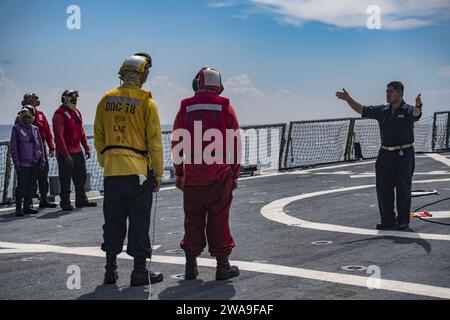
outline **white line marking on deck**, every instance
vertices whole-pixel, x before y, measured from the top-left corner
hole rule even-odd
[[[450,172],[448,171],[432,171],[428,172],[416,172],[415,171],[414,176],[431,175],[450,175]],[[367,178],[376,177],[375,173],[373,172],[366,172],[364,173],[350,175],[350,178]],[[325,174],[323,173],[322,173],[320,174]]]
[[[429,211],[430,214],[432,214],[432,217],[423,217],[426,219],[449,219],[450,217],[450,211]]]
[[[265,217],[270,220],[290,226],[325,231],[362,235],[373,236],[387,236],[405,238],[423,239],[434,240],[450,241],[450,235],[441,234],[421,233],[398,231],[381,231],[370,229],[350,227],[323,223],[314,223],[291,216],[285,213],[284,207],[293,202],[309,198],[331,194],[371,188],[375,187],[375,185],[363,185],[330,190],[320,191],[283,198],[272,202],[262,208],[260,212]],[[413,184],[420,184],[440,182],[448,182],[450,179],[437,179],[433,180],[426,180],[414,181]]]
[[[368,289],[368,284],[369,276],[361,276],[313,270],[293,267],[263,263],[258,263],[243,261],[229,261],[233,264],[236,265],[243,271],[301,278],[311,280],[321,281],[361,287]],[[14,249],[18,253],[55,253],[104,258],[104,253],[99,247],[68,247],[49,245],[0,242],[0,247],[8,249],[10,255]],[[445,299],[450,299],[450,288],[394,280],[380,279],[380,288],[375,290],[383,290],[416,295]],[[169,256],[153,255],[152,262],[157,263],[181,265],[185,265],[185,258]],[[199,266],[203,267],[216,268],[216,263],[215,259],[205,258],[198,258],[197,262]],[[133,258],[123,253],[117,258],[130,260]]]
[[[424,154],[428,157],[429,157],[450,167],[450,159],[446,158],[446,157],[439,154]]]

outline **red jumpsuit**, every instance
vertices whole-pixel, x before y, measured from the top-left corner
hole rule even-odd
[[[81,146],[82,144],[86,152],[90,152],[90,150],[83,126],[81,113],[77,109],[73,110],[63,105],[56,110],[53,119],[53,128],[56,145],[56,154],[58,163],[59,177],[61,189],[61,207],[68,207],[70,203],[71,181],[72,179],[75,187],[76,206],[85,206],[88,202],[85,190],[85,185],[87,177],[85,156],[83,154]],[[66,159],[70,156],[73,163],[69,164]]]
[[[57,155],[65,157],[70,156],[68,155],[82,152],[80,143],[82,144],[86,151],[90,151],[90,149],[83,126],[81,113],[77,110],[72,110],[62,105],[56,110],[53,119],[53,129],[55,138]]]
[[[199,92],[194,96],[182,101],[181,106],[174,123],[173,130],[184,129],[190,133],[191,139],[191,150],[195,151],[190,156],[183,150],[186,156],[183,163],[175,163],[176,176],[184,176],[184,192],[185,235],[180,245],[190,256],[200,256],[208,241],[209,251],[212,256],[229,256],[235,244],[230,232],[229,221],[229,212],[232,200],[232,194],[233,182],[239,178],[241,144],[239,132],[239,125],[234,111],[228,99],[210,92]],[[238,133],[233,138],[232,159],[226,161],[227,153],[223,154],[222,164],[216,162],[212,164],[200,163],[196,160],[194,140],[202,139],[202,152],[212,141],[203,141],[203,134],[209,129],[217,129],[222,133],[224,149],[227,145],[226,130],[231,129]],[[199,120],[202,126],[201,137],[195,135],[194,124]],[[172,139],[172,150],[180,142]]]

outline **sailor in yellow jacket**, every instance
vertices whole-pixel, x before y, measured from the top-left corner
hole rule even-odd
[[[127,232],[127,217],[129,221],[127,253],[134,258],[134,269],[131,276],[131,286],[145,285],[162,281],[164,276],[160,273],[154,273],[147,270],[146,259],[151,257],[152,252],[149,234],[152,199],[152,193],[159,190],[164,168],[162,138],[161,127],[157,107],[150,92],[142,89],[142,85],[146,82],[152,62],[151,57],[144,53],[137,53],[125,59],[119,72],[120,78],[123,82],[121,86],[106,93],[98,104],[94,127],[94,142],[100,164],[104,169],[104,219],[103,232],[104,242],[101,249],[106,252],[105,284],[115,284],[118,278],[116,256],[121,253]]]

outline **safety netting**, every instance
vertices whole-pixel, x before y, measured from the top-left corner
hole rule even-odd
[[[276,170],[280,169],[281,163],[281,158],[284,146],[285,124],[273,124],[275,125],[255,126],[246,126],[241,128],[242,153],[241,160],[241,166],[256,166],[257,170],[263,171]]]
[[[298,168],[353,160],[373,158],[377,156],[380,145],[380,136],[378,123],[374,120],[355,118],[291,122],[287,136],[285,124],[277,124],[257,126],[246,126],[241,128],[242,148],[241,167],[251,166],[261,171]],[[415,152],[429,152],[449,150],[450,120],[450,112],[438,112],[432,117],[423,118],[415,124]],[[13,198],[14,172],[8,154],[9,143],[5,141],[0,143],[0,199],[3,203],[9,198]],[[88,139],[92,152],[92,158],[86,162],[88,177],[89,190],[96,191],[103,191],[103,169],[99,166],[93,142],[93,137],[89,135]],[[164,149],[164,163],[165,169],[163,182],[174,182],[174,172],[170,149],[171,131],[164,131],[162,136]],[[58,175],[57,160],[54,158],[49,160],[50,169],[49,176],[55,180]]]
[[[434,123],[433,127],[432,134],[434,138],[433,143],[432,149],[437,151],[447,149],[449,148],[449,137],[450,129],[449,125],[450,117],[450,112],[437,112],[434,117]]]
[[[361,149],[361,154],[362,158],[372,158],[377,156],[380,147],[381,141],[379,127],[378,122],[373,120],[367,119],[355,119],[353,142],[352,147],[350,155],[351,159],[355,159],[359,157],[358,156],[356,150],[358,143]]]
[[[286,168],[292,168],[344,161],[350,126],[350,119],[339,119],[337,120],[305,121],[297,122],[291,122],[287,144],[286,163]]]
[[[433,117],[426,117],[415,123],[414,132],[414,139],[415,137],[414,147],[416,152],[433,152]]]
[[[252,165],[261,171],[280,169],[281,160],[284,144],[285,124],[276,124],[274,125],[252,126],[242,127],[241,132],[242,142],[242,165],[247,166]],[[3,142],[0,145],[0,167],[1,199],[5,202],[7,198],[13,198],[14,175],[14,171],[11,165],[12,170],[8,173],[7,169],[8,142]],[[88,177],[88,181],[87,185],[89,191],[103,191],[103,169],[99,166],[95,149],[93,136],[88,136],[88,140],[91,150],[91,159],[86,161],[86,166]],[[173,163],[171,157],[171,131],[164,131],[162,135],[164,162],[165,169],[163,179],[163,183],[169,183],[174,181],[174,173]],[[49,180],[57,179],[58,175],[58,166],[56,158],[49,158]],[[11,179],[6,189],[4,187],[4,182],[7,177]],[[5,190],[7,190],[6,198],[3,195]],[[50,181],[50,189],[52,189],[52,184]],[[72,183],[72,191],[74,187]]]
[[[10,189],[8,181],[7,181],[11,175],[10,176],[10,171],[12,167],[11,163],[8,159],[9,143],[7,142],[0,142],[0,202],[3,202],[5,191],[5,184],[7,184],[6,186],[6,190]]]
[[[381,144],[379,125],[376,120],[357,118],[341,119],[291,122],[287,139],[287,145],[283,169],[291,169],[358,159],[376,158]],[[450,112],[440,112],[431,117],[426,117],[415,123],[415,152],[430,152],[448,150],[450,146],[449,142],[450,128]]]

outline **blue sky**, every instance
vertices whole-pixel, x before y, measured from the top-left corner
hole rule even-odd
[[[21,98],[25,92],[35,92],[41,97],[42,108],[50,118],[59,103],[59,97],[64,89],[72,88],[80,90],[80,108],[87,124],[93,122],[96,105],[103,93],[119,84],[117,72],[124,57],[138,51],[146,51],[152,55],[154,62],[147,88],[151,89],[159,107],[162,123],[172,123],[181,99],[192,94],[190,83],[197,70],[203,66],[212,66],[221,70],[225,84],[224,95],[229,96],[242,123],[269,123],[296,120],[354,116],[351,110],[334,97],[335,91],[344,87],[359,101],[366,104],[384,103],[385,84],[391,80],[403,81],[406,88],[406,100],[412,104],[417,93],[422,93],[427,116],[435,111],[450,110],[450,1],[389,0],[328,0],[260,0],[226,1],[204,0],[180,1],[108,1],[104,0],[76,1],[55,0],[41,1],[1,0],[0,5],[0,123],[11,123],[20,105]],[[367,15],[366,8],[370,3],[381,7],[381,30],[369,30],[366,26]],[[78,5],[81,10],[81,30],[69,30],[66,26],[67,15],[66,10],[69,5]]]

